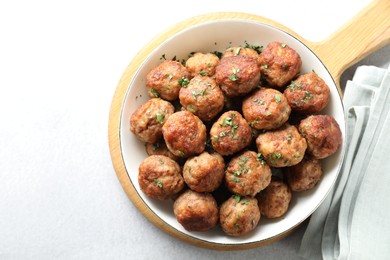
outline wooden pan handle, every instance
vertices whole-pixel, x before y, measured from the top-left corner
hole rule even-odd
[[[390,42],[390,0],[374,0],[365,8],[342,27],[328,38],[321,42],[309,42],[308,44],[312,50],[316,53],[329,70],[338,87],[340,83],[340,78],[345,69],[361,60],[362,59]]]

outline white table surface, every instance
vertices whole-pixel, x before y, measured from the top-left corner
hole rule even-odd
[[[169,26],[194,15],[218,11],[235,11],[252,13],[273,19],[289,27],[309,40],[318,41],[328,36],[370,2],[369,0],[334,0],[322,1],[300,0],[295,1],[263,0],[234,1],[230,0],[152,1],[47,1],[1,1],[0,6],[0,158],[0,259],[236,259],[299,259],[298,250],[305,225],[284,239],[267,246],[243,251],[223,252],[198,248],[178,240],[166,234],[148,222],[137,210],[124,193],[111,164],[107,140],[108,116],[112,97],[121,75],[135,54],[158,33]],[[390,56],[389,45],[358,63],[388,67]],[[342,83],[351,78],[357,65],[343,74]]]

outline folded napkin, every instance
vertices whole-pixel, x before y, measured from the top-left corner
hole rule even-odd
[[[390,66],[388,70],[370,66],[362,66],[357,69],[352,81],[348,81],[344,94],[343,104],[344,102],[346,125],[346,153],[341,170],[335,185],[323,203],[313,214],[303,237],[300,250],[300,255],[308,259],[390,259],[390,112]]]

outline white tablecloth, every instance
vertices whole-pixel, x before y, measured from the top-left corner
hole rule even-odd
[[[124,70],[134,55],[155,35],[169,26],[194,15],[218,11],[233,11],[254,13],[273,19],[289,27],[309,40],[321,40],[337,29],[370,1],[361,0],[315,2],[309,0],[293,1],[263,0],[234,1],[230,0],[152,1],[47,1],[3,1],[0,5],[0,121],[0,259],[201,259],[205,258],[222,259],[300,259],[298,252],[305,225],[284,239],[270,245],[245,251],[223,252],[202,249],[184,243],[164,233],[147,221],[132,204],[123,191],[117,179],[110,160],[107,137],[108,117],[111,100],[117,84]],[[359,63],[387,67],[390,55],[390,48],[388,45]],[[344,74],[341,85],[354,74],[355,65]]]

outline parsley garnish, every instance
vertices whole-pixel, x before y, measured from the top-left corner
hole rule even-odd
[[[190,81],[186,78],[184,77],[182,77],[182,78],[178,80],[178,82],[182,87],[186,88]]]
[[[220,59],[222,58],[223,53],[218,51],[212,51],[214,52],[210,52],[214,54]]]
[[[233,197],[237,203],[240,202],[241,198],[241,196],[239,195],[233,195]]]
[[[261,53],[263,46],[253,45],[249,44],[246,40],[244,43],[245,43],[245,48],[250,48],[254,50],[258,53]]]
[[[154,179],[154,181],[159,188],[162,188],[163,187],[163,183],[157,179]]]
[[[153,88],[152,87],[150,91],[157,99],[159,96],[159,95],[157,91]]]
[[[156,117],[158,122],[161,124],[163,124],[164,121],[163,121],[165,117],[165,114],[157,113],[156,113]]]
[[[241,47],[239,47],[235,50],[234,55],[235,56],[239,55],[239,53],[241,49]]]
[[[237,74],[240,70],[239,68],[235,68],[233,67],[232,69],[233,75],[231,75],[230,74],[229,79],[233,81],[237,81],[238,79]]]
[[[275,94],[275,100],[277,103],[281,102],[281,96],[279,94]]]

